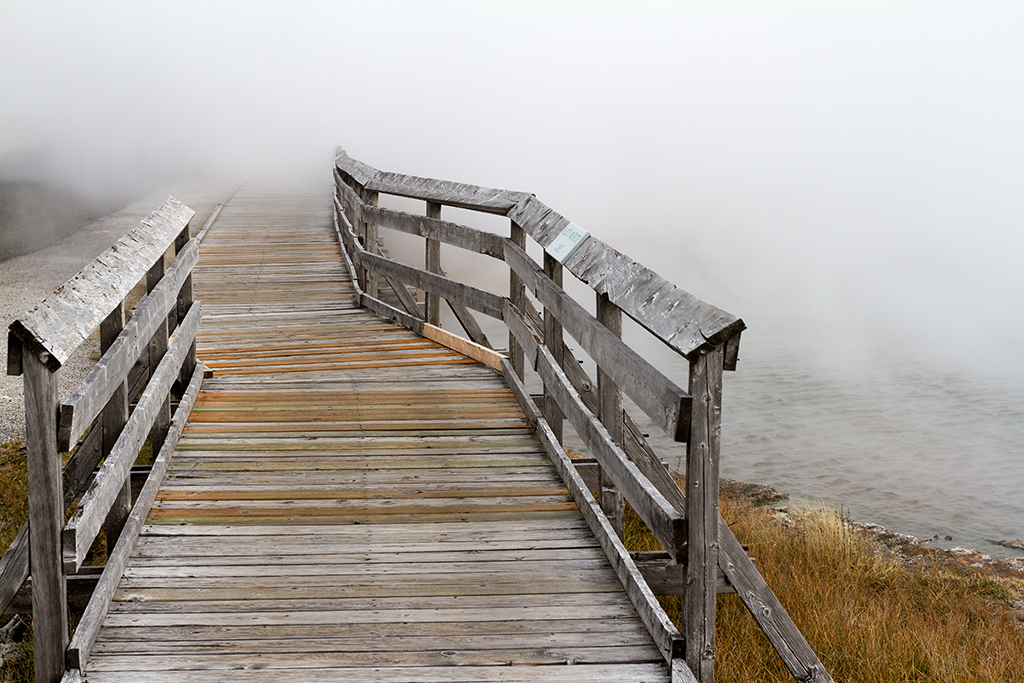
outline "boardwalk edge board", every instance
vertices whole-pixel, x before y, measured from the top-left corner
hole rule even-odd
[[[66,652],[66,666],[73,670],[83,670],[107,612],[110,602],[137,542],[147,516],[156,497],[174,453],[175,447],[198,395],[203,379],[203,367],[198,363],[175,413],[168,436],[154,462],[151,472],[138,497],[119,540],[109,556],[104,570]]]

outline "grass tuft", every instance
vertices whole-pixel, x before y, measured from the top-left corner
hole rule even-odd
[[[880,544],[852,529],[839,511],[823,508],[789,516],[785,524],[770,510],[723,498],[720,511],[742,544],[749,548],[758,568],[835,680],[873,682],[1023,681],[1020,652],[1024,652],[1024,627],[1009,603],[1024,595],[1024,581],[993,576],[983,571],[944,566],[909,566],[883,553]],[[727,683],[734,681],[791,682],[792,678],[736,594],[718,596],[716,681]],[[627,546],[635,550],[653,549],[655,542],[636,515],[627,510]],[[670,617],[679,625],[681,598],[661,598]]]

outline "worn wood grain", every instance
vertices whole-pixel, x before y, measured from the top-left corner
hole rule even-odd
[[[63,531],[64,566],[68,573],[77,572],[109,509],[121,489],[157,414],[164,407],[165,398],[176,378],[198,328],[201,314],[199,302],[196,302],[184,319],[167,353],[161,361],[112,451],[97,474],[95,480],[83,496],[75,513]]]
[[[47,683],[59,680],[64,671],[63,653],[68,641],[68,622],[66,587],[60,553],[60,536],[64,518],[64,511],[60,455],[56,447],[57,387],[56,376],[44,350],[40,358],[34,350],[23,356],[24,388],[26,420],[27,476],[29,490],[30,564],[33,581],[33,595],[34,652],[36,683]]]
[[[684,598],[685,628],[687,645],[686,662],[699,682],[710,683],[714,680],[715,627],[719,541],[718,527],[719,465],[721,433],[721,417],[723,350],[721,344],[711,350],[702,350],[690,368],[690,390],[694,397],[694,410],[686,456],[687,578]]]
[[[161,258],[195,212],[170,197],[163,205],[143,220],[139,227],[127,234],[39,304],[12,323],[9,344],[23,345],[36,354],[45,352],[49,368],[55,370],[65,363],[70,356],[124,298],[157,260]]]
[[[67,451],[76,442],[127,378],[129,373],[151,338],[165,322],[167,317],[176,304],[179,291],[198,259],[198,245],[192,241],[178,256],[158,285],[133,310],[132,319],[128,322],[83,381],[62,404],[58,437],[60,450]],[[114,309],[120,309],[120,302]]]
[[[129,516],[126,521],[122,536],[109,552],[107,564],[69,644],[66,653],[66,666],[70,669],[84,669],[90,652],[106,614],[112,596],[128,563],[129,558],[165,475],[177,441],[199,392],[203,377],[202,367],[197,365],[181,399],[169,430],[168,437],[154,460],[152,469]]]
[[[689,394],[665,376],[610,331],[543,273],[527,254],[509,240],[506,244],[506,262],[535,293],[539,301],[560,323],[581,347],[638,406],[672,437],[684,441],[689,430],[690,398]]]

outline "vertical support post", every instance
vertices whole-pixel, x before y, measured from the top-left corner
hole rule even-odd
[[[44,351],[38,355],[25,348],[22,360],[23,365],[26,418],[27,469],[29,493],[30,558],[34,633],[35,683],[58,683],[65,671],[65,653],[69,640],[66,585],[63,568],[61,535],[64,519],[62,465],[56,442],[59,401],[55,372],[48,367],[49,354]]]
[[[564,355],[563,330],[560,323],[551,311],[545,308],[544,315],[544,342],[560,369],[564,366]],[[545,418],[559,443],[563,443],[563,414],[554,399],[545,388]],[[563,265],[545,251],[544,256],[544,273],[561,289],[563,282]]]
[[[163,319],[149,342],[149,370],[148,375],[150,379],[168,348],[169,331],[167,319]],[[151,448],[154,455],[159,451],[169,430],[171,420],[170,399],[168,394],[158,412],[150,432]],[[165,269],[163,254],[150,269],[147,273],[147,293],[152,292],[164,275]]]
[[[521,312],[525,311],[527,299],[525,286],[521,278],[510,267],[510,292],[509,296],[512,304]],[[508,346],[512,366],[516,374],[520,379],[524,379],[524,351],[510,331]],[[514,221],[511,221],[510,230],[510,237],[511,241],[525,251],[526,247],[526,231]]]
[[[177,320],[180,322],[188,312],[194,300],[192,273],[190,272],[186,277],[178,294],[176,307],[177,311]],[[197,345],[194,339],[180,371],[178,383],[184,392],[192,376],[197,362]],[[175,253],[179,254],[189,240],[190,229],[187,225],[175,241]]]
[[[102,439],[102,457],[110,454],[128,419],[127,378],[114,391],[104,408],[101,417]],[[130,481],[126,480],[113,503],[106,517],[105,528],[108,553],[112,552],[131,511],[131,494]],[[101,354],[105,354],[125,325],[124,301],[122,301],[100,325]]]
[[[597,375],[599,406],[599,418],[616,444],[621,446],[623,442],[623,424],[622,391],[598,365]],[[599,500],[602,509],[620,538],[624,537],[624,511],[622,494],[618,491],[603,469],[598,468]],[[596,301],[597,319],[619,339],[622,334],[622,322],[621,309],[611,302],[606,295],[598,293]]]
[[[686,662],[700,683],[713,683],[715,648],[715,616],[719,543],[718,534],[719,498],[719,472],[722,384],[724,360],[723,346],[702,352],[691,362],[689,388],[693,401],[690,436],[687,443],[686,470],[686,510],[688,541],[685,595],[684,600],[684,625],[686,640]]]
[[[379,255],[381,253],[378,238],[378,226],[372,223],[364,222],[364,246],[370,253]],[[370,296],[374,298],[379,298],[379,277],[377,273],[372,271],[366,271],[366,280],[364,284],[364,291]],[[363,190],[363,195],[364,203],[371,206],[377,206],[379,201],[379,194],[375,191]]]
[[[425,257],[425,269],[432,273],[441,274],[442,270],[441,263],[441,242],[436,239],[426,238]],[[432,325],[440,326],[440,296],[436,293],[426,292],[426,322]],[[441,213],[441,203],[426,201],[426,217],[440,219]]]

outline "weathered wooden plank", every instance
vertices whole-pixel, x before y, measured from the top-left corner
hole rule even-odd
[[[604,426],[588,411],[546,349],[542,347],[538,350],[538,371],[552,395],[600,465],[602,472],[610,478],[666,549],[677,559],[681,559],[684,552],[686,528],[685,519],[644,476],[618,445],[614,443]]]
[[[135,228],[40,303],[11,324],[9,342],[25,346],[36,354],[45,352],[49,368],[58,369],[125,297],[169,247],[194,214],[193,210],[170,197],[166,202]]]
[[[713,683],[714,677],[715,629],[719,538],[718,530],[719,462],[720,450],[723,349],[720,345],[710,350],[702,349],[690,367],[690,390],[694,397],[694,411],[686,456],[687,578],[684,598],[685,630],[687,646],[686,663],[700,683]]]
[[[536,344],[536,340],[528,333],[521,318],[511,317],[507,323],[524,349],[527,358],[535,357],[536,368],[544,383],[580,436],[595,455],[601,465],[662,543],[676,558],[680,555],[684,546],[685,523],[683,517],[641,473],[637,467],[611,439],[607,431],[587,408],[545,348]],[[535,346],[529,349],[531,339]]]
[[[198,328],[201,315],[199,302],[195,302],[180,326],[168,351],[161,361],[114,448],[97,474],[93,483],[83,496],[76,511],[63,532],[64,564],[67,573],[75,573],[80,566],[93,540],[98,532],[109,507],[121,488],[155,418],[176,378]]]
[[[751,562],[746,552],[724,520],[719,516],[717,521],[720,550],[718,557],[721,569],[773,647],[796,680],[811,683],[834,683],[832,678],[775,595]]]
[[[689,430],[688,418],[691,410],[689,394],[666,377],[610,331],[543,273],[528,255],[509,240],[506,244],[506,262],[535,293],[547,313],[549,309],[565,329],[623,391],[671,437],[678,441],[685,440]]]
[[[28,526],[26,522],[22,527],[12,543],[0,560],[0,614],[6,613],[8,607],[29,575],[29,549]]]
[[[124,377],[114,390],[102,410],[98,426],[102,432],[102,446],[101,453],[104,458],[110,453],[128,418],[129,410],[127,391],[127,369]],[[111,548],[115,546],[131,507],[131,482],[126,481],[120,493],[113,503],[105,521],[107,547]],[[100,325],[101,356],[107,353],[125,326],[124,303],[122,302]],[[63,450],[70,449],[70,444],[63,445],[59,426],[58,431],[58,449]]]
[[[198,244],[192,240],[178,256],[158,285],[133,310],[132,318],[124,327],[93,369],[62,405],[58,438],[60,450],[67,451],[97,416],[123,382],[150,340],[175,306],[178,292],[198,259]]]
[[[451,222],[442,220],[437,216],[431,215],[421,216],[379,207],[361,206],[361,215],[383,227],[423,237],[436,242],[441,242],[499,259],[503,258],[503,241],[500,236]]]
[[[496,370],[501,371],[501,362],[505,357],[491,349],[453,334],[433,325],[424,323],[422,333],[425,337],[472,358]]]
[[[183,395],[173,419],[167,438],[156,457],[150,474],[127,521],[121,537],[109,555],[107,564],[66,652],[66,661],[68,669],[83,669],[107,611],[111,597],[116,589],[147,515],[166,473],[178,436],[182,430],[200,389],[203,375],[202,366],[197,366]],[[198,306],[194,306],[179,329],[184,328],[190,315],[197,311]],[[168,353],[168,358],[175,354],[173,350]]]
[[[310,663],[307,668],[293,670],[277,669],[272,671],[273,680],[282,683],[308,683],[316,677],[325,681],[358,681],[366,683],[475,683],[590,683],[667,683],[669,676],[663,663],[623,664],[595,664],[575,663],[571,665],[563,661],[553,665],[513,666],[457,666],[401,667],[375,666],[371,668],[331,667],[326,665]],[[247,683],[267,679],[268,674],[261,667],[248,669],[126,671],[109,671],[93,673],[89,677],[90,683]]]
[[[535,423],[539,437],[547,450],[552,462],[577,502],[583,516],[600,543],[626,592],[665,660],[669,662],[682,654],[683,646],[681,635],[664,612],[653,593],[644,581],[631,557],[620,539],[553,434],[507,360],[503,368],[506,380],[528,415]]]
[[[524,197],[523,193],[434,179],[419,177],[384,171],[377,174],[366,186],[370,189],[388,194],[435,202],[444,205],[475,210],[483,212],[504,215]]]
[[[23,355],[24,389],[26,420],[27,473],[29,491],[30,565],[34,583],[32,599],[33,609],[35,668],[37,683],[46,683],[59,680],[64,671],[63,653],[68,641],[68,620],[66,590],[60,555],[60,537],[64,516],[64,501],[62,488],[61,459],[56,447],[57,385],[55,373],[46,351],[40,351],[41,357],[34,350]]]
[[[680,353],[689,358],[695,351],[722,343],[740,333],[745,327],[742,320],[698,299],[595,237],[591,236],[563,264],[579,279],[590,286],[599,294],[605,295],[628,315]],[[508,216],[544,247],[549,246],[569,221],[533,196],[528,196],[508,212]]]
[[[461,283],[455,280],[418,269],[378,255],[363,252],[360,260],[367,269],[384,275],[388,275],[425,291],[438,294],[447,299],[455,301],[492,317],[500,319],[503,298],[482,289]]]

